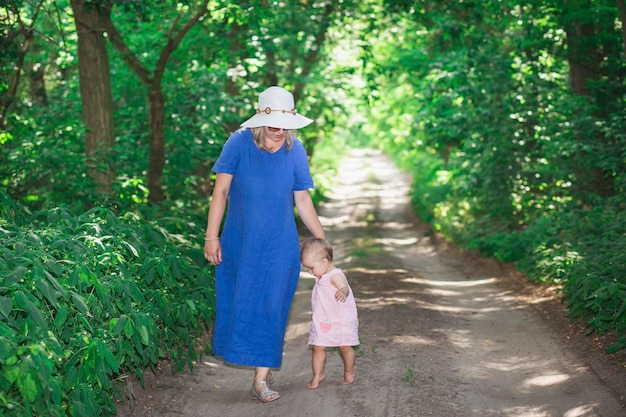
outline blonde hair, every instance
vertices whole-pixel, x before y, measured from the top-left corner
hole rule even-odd
[[[320,238],[309,238],[302,243],[300,254],[301,260],[305,253],[310,251],[321,259],[326,259],[331,262],[333,261],[333,249],[331,244],[327,240]]]
[[[258,149],[263,150],[268,150],[265,146],[265,141],[264,130],[263,132],[264,127],[253,127],[255,128],[250,128],[252,131],[254,142]],[[285,140],[285,148],[287,152],[289,152],[293,144],[295,137],[291,130],[286,130],[285,135],[286,135]]]

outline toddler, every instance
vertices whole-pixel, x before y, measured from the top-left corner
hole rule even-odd
[[[328,241],[320,238],[312,238],[303,242],[300,254],[301,263],[315,278],[315,284],[312,293],[311,301],[312,307],[312,321],[310,329],[309,343],[312,347],[312,365],[313,377],[308,385],[308,389],[316,389],[325,378],[326,347],[338,347],[344,366],[344,375],[341,384],[353,384],[355,377],[355,352],[353,346],[359,345],[358,332],[358,320],[356,304],[352,291],[342,270],[333,266],[333,250]]]

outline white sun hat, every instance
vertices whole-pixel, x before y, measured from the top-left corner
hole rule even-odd
[[[264,126],[277,128],[290,129],[300,129],[310,124],[314,121],[296,112],[293,94],[281,87],[273,86],[259,94],[258,103],[258,107],[255,115],[241,124],[242,127],[251,128]]]

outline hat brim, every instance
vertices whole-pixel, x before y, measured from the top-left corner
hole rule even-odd
[[[241,124],[242,127],[249,128],[261,127],[265,126],[286,129],[299,129],[307,126],[315,121],[297,113],[296,114],[286,113],[278,113],[274,112],[270,114],[260,113],[255,115]]]

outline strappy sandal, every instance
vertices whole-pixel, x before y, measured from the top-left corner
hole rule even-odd
[[[254,383],[251,389],[251,392],[253,399],[257,399],[265,403],[268,403],[276,400],[280,398],[280,394],[276,391],[270,390],[266,381],[262,380],[263,381],[258,381]],[[259,394],[256,390],[256,385],[262,385],[263,391]],[[274,395],[276,395],[276,397],[270,399],[266,399]]]

